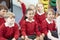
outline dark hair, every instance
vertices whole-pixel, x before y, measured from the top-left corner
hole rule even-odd
[[[29,11],[34,11],[32,9],[28,8],[27,10],[26,8],[25,16],[27,13]],[[27,19],[26,15],[25,18],[23,19]]]
[[[0,5],[0,10],[2,10],[3,9],[8,11],[8,10],[7,6],[5,6],[1,4]]]
[[[28,8],[27,10],[26,8],[26,13],[25,13],[26,15],[28,11],[34,11],[32,9]]]

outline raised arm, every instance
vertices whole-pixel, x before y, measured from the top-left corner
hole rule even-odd
[[[25,15],[26,7],[26,5],[21,1],[23,0],[17,0],[20,2],[22,9],[23,15]]]

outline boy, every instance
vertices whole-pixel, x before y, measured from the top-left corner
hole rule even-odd
[[[18,26],[15,22],[15,15],[14,14],[9,12],[9,14],[8,12],[5,16],[5,20],[6,22],[1,25],[0,28],[0,40],[17,40],[19,36],[19,33]]]

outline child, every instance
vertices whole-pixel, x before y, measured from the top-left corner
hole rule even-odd
[[[53,9],[48,9],[47,18],[42,22],[42,35],[43,37],[48,36],[49,39],[48,40],[50,39],[52,40],[55,39],[55,37],[52,38],[52,37],[49,37],[49,35],[48,35],[50,32],[47,31],[51,31],[52,32],[52,31],[56,31],[56,25],[55,25],[55,21],[53,19],[54,18],[54,10]],[[52,35],[51,35],[52,36]],[[47,39],[46,40],[47,40]]]
[[[46,18],[46,13],[44,12],[44,8],[42,3],[38,4],[36,6],[37,11],[36,9],[36,13],[34,17],[34,18],[37,22],[38,24],[38,28],[41,33],[41,25],[42,21]],[[41,39],[43,40],[43,38]],[[42,37],[42,36],[41,35],[41,37]]]
[[[56,26],[58,30],[58,36],[59,40],[60,40],[60,12],[57,12],[58,16],[56,19]]]
[[[26,5],[21,1],[23,0],[18,0],[21,4],[23,15],[22,19],[21,20],[19,23],[21,26],[20,22],[21,24],[24,19],[25,14],[27,7],[26,9]],[[35,13],[35,6],[32,4],[30,4],[28,8],[32,9],[32,11],[33,9]]]
[[[7,12],[8,10],[8,8],[7,7],[0,4],[0,25],[2,25],[2,23],[5,23],[4,16]]]
[[[18,26],[15,22],[15,15],[13,13],[9,12],[5,15],[5,20],[6,22],[1,25],[0,28],[0,40],[17,40],[19,36],[19,33]]]
[[[20,2],[22,8],[23,16],[24,16],[27,8],[26,9],[26,5],[21,1],[23,0],[18,0],[18,2]],[[28,7],[29,8],[33,10],[34,10],[35,13],[35,6],[32,4],[31,3]]]
[[[46,12],[45,14],[43,4],[39,3],[41,4],[37,4],[36,6],[37,10],[34,18],[35,18],[35,19],[38,23],[40,29],[42,21],[46,18],[46,14],[45,16]]]
[[[35,39],[35,37],[37,36],[36,40],[38,40],[41,33],[38,31],[38,25],[36,21],[34,19],[34,11],[31,9],[27,9],[26,12],[26,16],[27,18],[22,22],[21,27],[22,38],[25,38],[25,40],[33,39],[31,40]],[[36,34],[36,36],[34,35]]]

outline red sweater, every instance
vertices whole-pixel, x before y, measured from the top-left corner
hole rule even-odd
[[[16,23],[15,26],[10,28],[5,26],[5,24],[2,24],[0,28],[0,40],[6,40],[12,37],[13,38],[17,39],[19,37],[19,33],[18,26]]]
[[[34,18],[38,23],[38,24],[40,27],[42,22],[45,18],[46,20],[46,13],[45,13],[41,15],[40,16],[37,12]]]
[[[21,4],[23,15],[24,16],[26,11],[26,7],[24,3]]]
[[[32,22],[29,22],[25,20],[22,22],[21,29],[22,35],[24,36],[28,35],[26,36],[30,35],[34,35],[36,33],[37,36],[40,36],[40,32],[38,30],[38,25],[36,21]]]
[[[20,27],[21,25],[21,24],[24,20],[25,16],[24,15],[20,21],[19,22]]]
[[[2,23],[6,23],[5,22],[4,18],[0,18],[0,25],[2,25]]]
[[[48,20],[44,20],[42,23],[42,31],[46,36],[48,32],[48,30],[52,31],[56,30],[55,23],[54,19],[52,24],[51,22],[50,24],[46,21]]]
[[[21,24],[24,19],[26,11],[26,7],[24,3],[21,3],[21,4],[23,15],[22,19],[19,21],[19,25],[21,25]]]

